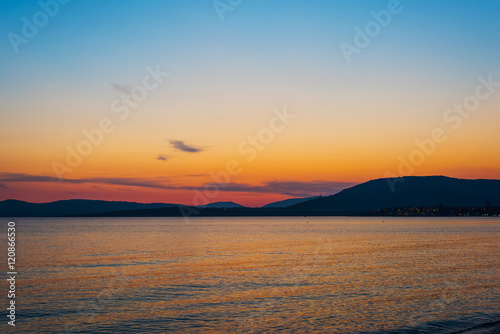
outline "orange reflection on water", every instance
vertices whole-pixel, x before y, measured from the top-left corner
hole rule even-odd
[[[184,332],[269,331],[302,332],[314,329],[327,332],[347,332],[393,330],[420,325],[429,321],[441,321],[446,326],[456,326],[449,319],[472,314],[499,315],[500,220],[496,219],[411,219],[343,218],[208,218],[192,219],[190,223],[178,218],[76,219],[19,219],[19,254],[22,277],[18,307],[25,312],[17,329],[29,332],[79,330],[94,332],[116,332],[120,331],[158,333],[173,330]]]

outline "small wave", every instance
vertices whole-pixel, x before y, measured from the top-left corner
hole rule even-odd
[[[500,314],[475,314],[453,319],[443,320],[423,323],[410,327],[405,327],[394,330],[370,332],[361,332],[364,334],[437,334],[435,333],[444,334],[493,334],[500,333]]]

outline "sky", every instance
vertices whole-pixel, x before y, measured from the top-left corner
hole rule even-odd
[[[461,178],[500,178],[499,112],[500,100],[500,1],[403,0],[399,1],[254,0],[102,1],[27,1],[1,0],[0,5],[0,198],[42,202],[74,198],[194,204],[228,200],[253,207],[288,198],[333,194],[345,188],[376,178],[412,175],[442,175]]]

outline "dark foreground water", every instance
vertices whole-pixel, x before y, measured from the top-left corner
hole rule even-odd
[[[162,333],[174,331],[189,333],[241,332],[248,333],[278,332],[365,333],[500,333],[500,219],[436,218],[301,218],[197,218],[189,222],[175,218],[153,218],[17,219],[17,253],[18,268],[17,320],[15,329],[8,327],[6,314],[7,300],[3,297],[1,332],[47,333]],[[2,248],[6,249],[7,219],[2,232]],[[3,279],[2,294],[6,296],[8,287]],[[2,262],[6,264],[6,251],[2,251]]]

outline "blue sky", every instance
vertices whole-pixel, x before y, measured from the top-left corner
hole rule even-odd
[[[411,70],[412,62],[415,71],[427,70],[459,75],[494,67],[500,47],[497,36],[500,26],[498,16],[500,4],[496,1],[400,1],[403,9],[362,54],[355,58],[358,66],[347,67],[338,46],[341,41],[350,42],[354,35],[353,26],[362,26],[371,19],[370,10],[386,9],[388,1],[357,1],[355,7],[352,1],[244,1],[231,12],[226,12],[224,22],[220,21],[211,1],[73,1],[60,6],[59,12],[28,44],[20,46],[20,55],[13,53],[8,38],[3,38],[0,47],[2,58],[1,71],[4,83],[33,78],[25,70],[41,71],[40,67],[68,81],[64,76],[74,76],[74,81],[88,80],[94,83],[107,76],[126,76],[124,69],[138,67],[142,64],[161,61],[173,71],[207,71],[217,73],[234,69],[239,73],[256,72],[255,68],[262,69],[268,78],[292,69],[328,73],[359,71],[369,68],[381,71]],[[22,16],[30,17],[40,9],[37,1],[1,1],[1,32],[20,32]]]

